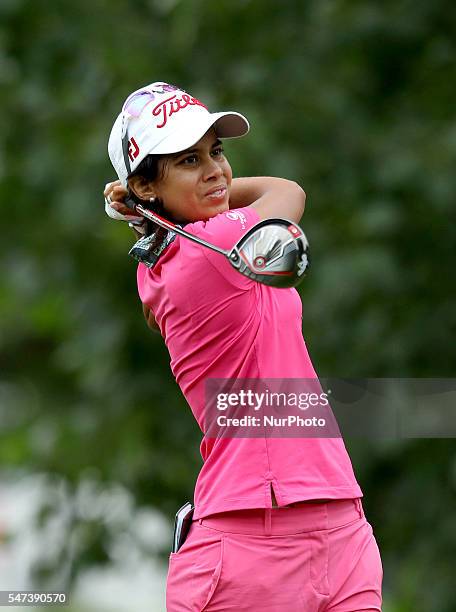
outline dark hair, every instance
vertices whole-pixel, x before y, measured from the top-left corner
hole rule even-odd
[[[140,176],[151,182],[163,178],[164,168],[159,168],[159,162],[163,155],[159,155],[149,154],[144,158],[136,169],[130,174],[128,178],[135,176]],[[146,208],[149,208],[160,214],[160,212],[163,208],[163,203],[159,200],[155,200],[153,208],[148,200],[143,200],[137,196],[128,185],[128,197],[132,199],[136,204],[140,204]]]
[[[147,180],[152,182],[158,179],[163,179],[166,168],[166,164],[160,165],[160,161],[165,155],[149,154],[144,158],[136,169],[130,174],[128,178],[135,176],[140,176]],[[143,200],[137,196],[127,183],[128,195],[135,203],[143,206],[172,221],[164,211],[162,199],[156,198],[153,204],[147,200]],[[147,220],[146,235],[154,234],[154,239],[149,248],[153,250],[160,247],[168,235],[168,230],[161,227],[150,221]]]

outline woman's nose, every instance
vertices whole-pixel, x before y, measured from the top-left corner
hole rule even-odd
[[[204,180],[209,180],[214,177],[219,178],[223,173],[221,166],[215,159],[209,158],[204,168]]]

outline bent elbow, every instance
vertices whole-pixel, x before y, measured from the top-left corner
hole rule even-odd
[[[305,204],[306,198],[306,194],[304,190],[297,182],[293,181],[293,186],[298,196],[302,201],[303,207]]]
[[[306,194],[304,190],[298,183],[294,181],[290,181],[291,185],[290,186],[293,192],[293,201],[296,206],[296,210],[298,218],[301,218],[304,212],[305,208],[306,198]]]

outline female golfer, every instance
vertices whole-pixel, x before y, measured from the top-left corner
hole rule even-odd
[[[341,437],[255,435],[241,437],[203,436],[201,447],[203,464],[195,486],[193,519],[186,540],[178,551],[171,554],[167,584],[167,611],[172,612],[190,611],[353,612],[381,610],[381,560],[372,530],[363,513],[360,490]],[[137,272],[138,289],[148,323],[162,333],[171,357],[171,369],[204,435],[205,429],[205,383],[222,379],[279,379],[283,382],[317,378],[302,335],[301,301],[295,289],[280,289],[262,285],[238,273],[223,256],[189,240],[149,226],[144,228],[147,246]],[[150,208],[199,237],[228,250],[258,221],[280,216],[298,223],[304,211],[305,193],[294,181],[262,177],[234,179],[220,139],[246,135],[250,125],[242,115],[232,112],[210,113],[202,102],[174,86],[158,81],[131,94],[114,124],[109,141],[109,156],[121,182],[109,183],[105,191],[109,216],[136,221],[134,214],[124,203],[126,196]]]

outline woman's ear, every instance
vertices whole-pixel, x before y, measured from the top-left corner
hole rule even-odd
[[[156,196],[156,191],[152,182],[149,181],[143,177],[138,175],[134,175],[128,179],[128,184],[133,193],[140,199],[146,201],[150,201],[150,197],[151,198]]]

